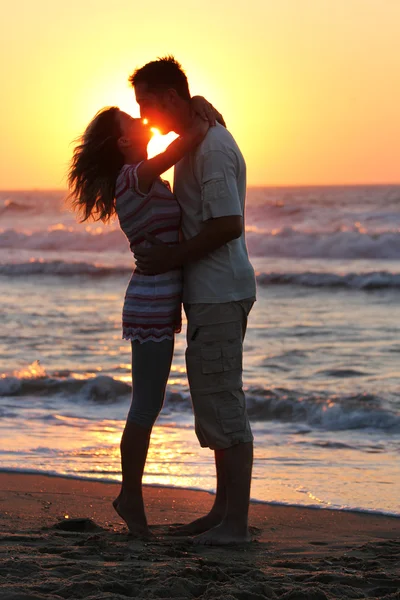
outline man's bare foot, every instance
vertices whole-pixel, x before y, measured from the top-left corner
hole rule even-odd
[[[122,493],[121,492],[118,496],[112,503],[114,509],[119,515],[118,510],[118,504],[121,498]]]
[[[125,522],[131,534],[139,538],[149,538],[154,537],[148,527],[143,505],[141,499],[129,502],[129,499],[122,499],[120,494],[120,496],[112,502],[113,506],[117,513]]]
[[[248,529],[249,528],[240,528],[226,524],[223,522],[212,529],[194,537],[193,542],[196,545],[207,545],[220,546],[242,544],[251,542],[252,538]]]
[[[194,521],[188,524],[183,525],[171,526],[169,529],[169,534],[176,536],[191,536],[200,534],[209,530],[215,527],[221,523],[223,516],[219,513],[214,513],[210,512],[209,514]]]

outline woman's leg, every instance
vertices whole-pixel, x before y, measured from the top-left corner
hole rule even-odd
[[[142,494],[142,479],[153,425],[162,407],[173,355],[174,340],[165,340],[161,342],[146,342],[142,344],[136,341],[132,342],[132,402],[123,434],[120,447],[121,452],[122,486],[120,495],[113,503],[114,507],[118,513],[125,521],[131,533],[138,535],[149,535]]]

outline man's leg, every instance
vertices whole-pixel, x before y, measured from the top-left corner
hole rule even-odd
[[[252,305],[252,301],[245,301],[241,303],[233,303],[229,305],[196,307],[194,312],[197,314],[190,317],[191,306],[187,309],[188,323],[188,339],[187,366],[195,412],[207,409],[208,417],[196,419],[196,432],[202,446],[207,446],[214,427],[220,428],[223,410],[228,419],[221,425],[229,435],[222,434],[219,443],[227,442],[227,448],[215,450],[215,459],[217,479],[217,492],[214,504],[209,514],[177,530],[178,533],[196,535],[209,530],[209,534],[199,535],[195,539],[200,543],[213,543],[220,544],[249,541],[247,524],[253,452],[252,437],[245,409],[245,399],[241,388],[242,362],[242,344],[247,324],[247,317]],[[242,418],[230,420],[237,411],[242,412]],[[225,393],[218,395],[218,389],[226,389]],[[221,352],[222,363],[213,357],[218,357]],[[218,406],[220,399],[223,405]],[[206,422],[205,429],[201,426]],[[229,393],[230,388],[235,391]]]
[[[251,540],[248,528],[248,515],[253,457],[253,443],[248,441],[223,450],[215,450],[215,460],[217,479],[217,492],[213,506],[207,515],[181,527],[172,528],[172,532],[178,535],[196,535],[194,542],[198,544],[222,545],[226,544],[247,542]]]
[[[196,537],[195,544],[225,544],[246,542],[252,540],[248,528],[248,517],[253,461],[253,441],[236,444],[228,448],[215,451],[216,460],[221,464],[216,472],[221,471],[224,488],[225,510],[222,521],[211,529]],[[244,340],[247,327],[247,318],[252,306],[253,301],[244,301],[243,306],[243,316],[241,325],[242,343]]]
[[[221,523],[225,515],[227,506],[227,494],[223,454],[224,451],[220,450],[214,450],[217,484],[216,494],[213,506],[208,514],[188,524],[180,526],[172,526],[170,532],[175,535],[197,535],[209,530]]]
[[[242,543],[250,541],[251,537],[248,528],[248,516],[253,458],[253,442],[246,442],[218,451],[225,482],[226,498],[226,507],[225,514],[221,522],[217,525],[194,538],[194,544],[217,545],[222,545]]]

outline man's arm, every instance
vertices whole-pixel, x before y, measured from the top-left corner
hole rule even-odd
[[[169,246],[160,242],[154,237],[149,235],[145,235],[146,239],[154,244],[151,248],[147,248],[137,247],[134,252],[137,267],[144,274],[151,275],[169,271],[180,267],[188,263],[200,260],[212,252],[229,242],[241,236],[243,229],[243,220],[241,216],[228,216],[211,219],[205,223],[201,232],[189,240],[182,242],[176,246]]]
[[[228,216],[211,219],[205,223],[201,232],[194,237],[181,243],[177,246],[172,248],[176,257],[175,260],[179,266],[202,259],[210,253],[231,241],[238,238],[242,235],[243,227],[243,220],[241,216]]]
[[[155,274],[168,271],[188,263],[199,260],[231,241],[241,236],[243,229],[243,222],[242,207],[237,186],[236,166],[233,157],[221,151],[213,151],[208,153],[202,158],[201,179],[202,207],[203,225],[201,230],[196,236],[173,247],[161,245],[147,235],[147,239],[156,244],[151,248],[138,248],[134,251],[137,266],[145,274]]]

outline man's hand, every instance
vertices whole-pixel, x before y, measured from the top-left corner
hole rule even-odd
[[[144,248],[139,246],[134,249],[134,256],[136,265],[141,274],[150,275],[160,274],[178,268],[176,251],[175,249],[162,242],[157,238],[149,234],[145,233],[144,238],[152,244],[152,248]]]

